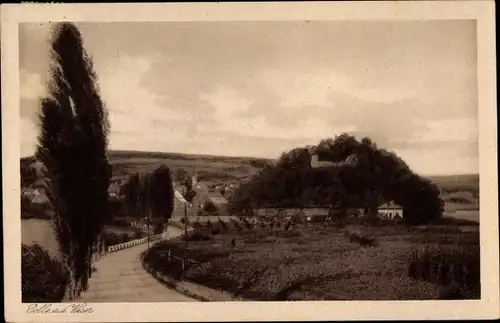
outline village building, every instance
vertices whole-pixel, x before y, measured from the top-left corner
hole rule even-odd
[[[48,204],[49,200],[47,194],[47,189],[46,185],[45,180],[44,178],[39,178],[27,188],[23,191],[23,194],[29,198],[31,202],[31,203],[38,204]]]
[[[44,174],[45,168],[43,164],[39,161],[35,161],[30,163],[28,167],[31,169],[33,174],[36,180],[26,187],[22,188],[22,192],[23,196],[27,197],[32,203],[37,204],[48,204],[49,202],[47,192],[47,188],[45,180],[45,176]]]
[[[337,163],[336,162],[328,161],[321,160],[317,154],[313,154],[311,157],[311,168],[315,168],[332,167],[337,165]]]
[[[108,190],[109,197],[115,199],[121,199],[123,198],[122,189],[125,184],[126,181],[123,179],[115,179],[110,182],[110,183]]]
[[[392,219],[401,218],[403,217],[403,207],[391,201],[387,203],[383,204],[378,207],[378,216],[384,218]]]

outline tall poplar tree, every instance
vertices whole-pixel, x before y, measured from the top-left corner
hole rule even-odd
[[[52,207],[55,230],[66,265],[71,275],[71,282],[68,287],[69,297],[73,298],[88,288],[88,279],[91,273],[92,248],[103,228],[106,215],[109,211],[108,191],[111,175],[111,169],[106,155],[109,126],[106,109],[100,98],[96,76],[91,59],[85,51],[81,34],[75,25],[70,23],[60,23],[55,26],[51,45],[51,79],[48,85],[48,96],[41,100],[41,132],[39,136],[36,157],[45,165],[49,199]]]

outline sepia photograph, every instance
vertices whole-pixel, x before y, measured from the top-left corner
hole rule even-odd
[[[437,301],[476,301],[485,300],[485,281],[498,285],[498,277],[484,277],[484,222],[498,226],[497,174],[485,173],[483,157],[497,147],[490,142],[482,155],[480,143],[493,137],[480,136],[481,128],[478,19],[275,19],[92,21],[65,18],[58,21],[20,21],[17,25],[18,67],[17,98],[12,98],[19,110],[3,104],[3,110],[16,110],[19,137],[15,138],[19,170],[14,193],[19,213],[7,215],[18,220],[17,242],[10,245],[20,258],[20,300],[27,314],[92,314],[99,303],[121,304],[150,304],[186,303],[220,303],[219,311],[238,303],[258,304],[275,302],[328,304],[332,301]],[[490,236],[497,252],[487,258],[498,268],[498,237]],[[489,197],[485,197],[483,179],[490,180]],[[496,155],[488,164],[496,169]],[[490,105],[482,111],[496,111]]]

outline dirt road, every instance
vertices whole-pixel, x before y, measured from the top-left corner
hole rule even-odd
[[[89,290],[82,295],[78,302],[187,302],[196,300],[183,295],[178,292],[167,287],[161,283],[143,269],[140,259],[140,254],[147,249],[147,243],[113,253],[108,254],[100,259],[96,264],[97,272],[93,273],[92,277],[89,282]],[[170,226],[167,231],[167,237],[170,238],[180,235],[181,231]]]

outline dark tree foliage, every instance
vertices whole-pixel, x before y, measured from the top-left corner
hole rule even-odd
[[[287,153],[282,154],[282,155],[278,161],[276,167],[284,169],[299,169],[310,168],[311,156],[308,149],[302,148],[297,148]]]
[[[35,169],[29,165],[25,165],[21,164],[20,172],[21,176],[21,187],[26,187],[30,185],[36,181],[37,179],[37,173]]]
[[[141,217],[141,212],[140,201],[139,197],[140,191],[140,178],[138,173],[137,173],[130,176],[127,181],[123,187],[124,200],[127,212],[130,216]]]
[[[404,219],[411,223],[427,223],[440,217],[443,211],[443,202],[439,197],[439,189],[432,182],[413,173],[406,163],[394,153],[378,148],[370,138],[362,138],[360,142],[354,137],[347,134],[343,134],[334,138],[322,140],[315,148],[297,148],[283,154],[274,167],[267,167],[252,177],[251,181],[240,186],[234,193],[230,200],[230,213],[246,213],[249,209],[261,207],[294,208],[320,206],[330,208],[336,215],[349,207],[362,208],[367,209],[369,218],[375,216],[379,205],[392,200],[404,207]],[[336,162],[331,167],[310,168],[311,153],[316,153],[321,159]]]
[[[150,173],[140,174],[138,173],[131,176],[128,180],[123,189],[128,212],[132,215],[139,218],[149,217],[150,214],[153,219],[161,219],[168,220],[171,216],[173,211],[174,197],[174,189],[170,170],[166,165],[162,165]]]
[[[174,197],[174,192],[170,170],[167,166],[162,165],[150,174],[151,181],[150,182],[150,203],[152,215],[153,218],[161,218],[168,220],[171,216],[173,211]]]
[[[92,248],[103,228],[106,215],[109,210],[108,197],[108,188],[111,176],[111,169],[106,157],[107,137],[109,127],[106,110],[98,92],[97,79],[91,60],[84,50],[80,33],[74,25],[69,23],[60,23],[54,30],[51,55],[53,62],[51,69],[52,80],[49,84],[49,95],[41,101],[41,132],[38,139],[36,158],[45,165],[50,202],[53,209],[55,229],[62,253],[65,257],[64,262],[71,274],[70,297],[78,295],[88,288]]]
[[[174,180],[180,182],[184,183],[188,182],[191,183],[192,181],[192,177],[191,175],[186,169],[182,168],[176,168],[174,172],[173,173]]]
[[[204,203],[203,211],[204,211],[211,214],[218,214],[219,210],[217,206],[212,202],[210,201],[208,201]]]
[[[439,197],[439,188],[432,182],[417,175],[412,175],[407,178],[396,185],[390,193],[395,202],[403,206],[404,207],[403,214],[405,221],[406,221],[412,224],[424,224],[439,219],[442,215],[444,203]]]

